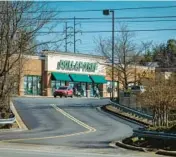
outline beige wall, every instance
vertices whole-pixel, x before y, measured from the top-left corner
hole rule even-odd
[[[136,71],[134,66],[133,66],[132,66],[129,68],[128,69],[127,73],[131,73],[128,76],[128,82],[133,82],[135,81],[135,77],[136,75],[136,80],[150,79],[154,79],[155,77],[155,69],[153,68],[149,68],[145,66],[136,66],[136,67]],[[111,73],[111,67],[107,67],[106,70],[106,79],[108,80],[112,80]],[[116,69],[114,72],[114,78],[117,82],[118,81],[118,72]],[[122,75],[120,72],[119,74]],[[119,86],[122,87],[122,85]]]
[[[36,59],[29,59],[28,61],[27,59],[24,63],[23,70],[23,75],[40,75],[41,77],[42,73],[42,60]]]
[[[21,95],[24,95],[24,85],[23,87],[24,81],[24,76],[27,75],[33,75],[42,76],[42,61],[43,61],[40,57],[32,56],[24,56],[26,57],[22,60],[21,64],[22,68],[21,78],[20,81],[20,85],[19,90],[20,88],[19,95],[23,96]]]

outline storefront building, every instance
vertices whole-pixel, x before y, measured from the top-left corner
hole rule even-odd
[[[106,72],[106,68],[104,64],[105,60],[103,57],[98,56],[81,54],[65,53],[54,52],[44,51],[41,57],[35,56],[30,56],[26,62],[24,68],[20,83],[20,95],[35,95],[52,96],[55,89],[59,88],[61,86],[70,86],[76,88],[80,92],[82,97],[95,97],[95,89],[98,89],[101,97],[107,97],[107,85]]]
[[[111,97],[112,87],[111,66],[107,66],[105,58],[103,57],[92,55],[57,52],[44,51],[41,56],[26,56],[23,64],[23,68],[21,76],[19,91],[19,95],[34,95],[49,96],[53,96],[53,92],[61,86],[70,86],[75,88],[78,90],[82,97],[95,97],[95,90],[98,89],[101,97]],[[136,74],[136,79],[141,80],[144,85],[148,83],[143,79],[145,78],[149,81],[151,80],[148,78],[155,78],[155,74],[154,69],[142,66],[136,66],[137,69],[131,68],[131,74],[128,81],[134,82],[135,78],[135,72]],[[118,93],[118,86],[123,89],[122,84],[118,85],[118,72],[115,72],[114,81],[114,96],[117,97]]]

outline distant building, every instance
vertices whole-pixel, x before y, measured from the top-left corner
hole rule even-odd
[[[165,79],[165,80],[169,79],[172,74],[175,73],[176,75],[176,68],[161,68],[159,67],[155,69],[156,77],[156,79],[161,80],[161,79]]]

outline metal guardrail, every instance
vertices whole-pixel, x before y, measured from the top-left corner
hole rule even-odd
[[[110,101],[112,103],[116,106],[114,107],[117,107],[125,112],[137,115],[137,116],[148,119],[148,120],[152,120],[154,118],[152,117],[154,116],[143,113],[140,112],[130,108],[123,105],[118,104],[114,102]]]
[[[13,124],[16,120],[16,118],[14,117],[12,118],[4,119],[0,119],[0,124]]]
[[[150,131],[139,129],[140,130],[134,129],[133,131],[133,135],[138,136],[144,137],[148,137],[162,139],[176,139],[176,134],[171,133],[167,133],[154,131]]]

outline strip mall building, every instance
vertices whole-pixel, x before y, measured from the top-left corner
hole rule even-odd
[[[110,97],[110,88],[112,85],[111,77],[105,65],[106,61],[104,57],[92,55],[57,52],[43,51],[42,56],[26,56],[23,64],[23,68],[21,76],[19,91],[19,95],[23,96],[24,95],[33,95],[52,96],[55,89],[56,89],[60,86],[70,86],[75,87],[79,90],[81,89],[83,97],[94,97],[94,89],[96,86],[99,90],[101,97]],[[115,89],[114,93],[117,97],[117,87],[118,81],[116,76],[114,83]],[[140,70],[144,68],[140,68]]]
[[[28,56],[24,64],[23,72],[20,83],[20,95],[35,95],[52,96],[54,90],[61,86],[75,86],[79,89],[82,89],[82,96],[87,97],[93,97],[94,93],[93,91],[94,87],[98,87],[101,96],[104,97],[109,96],[107,90],[107,86],[111,78],[106,77],[106,68],[104,64],[106,60],[102,57],[98,56],[81,54],[65,53],[59,53],[46,51],[40,56]]]

